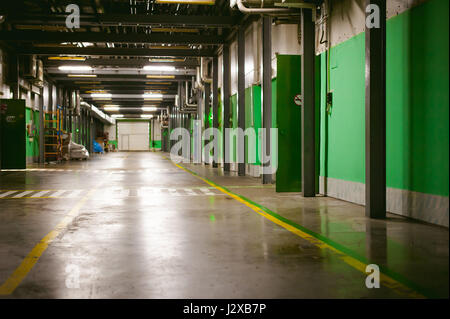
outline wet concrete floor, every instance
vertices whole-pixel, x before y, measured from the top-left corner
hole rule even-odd
[[[181,164],[234,194],[243,196],[243,202],[174,165],[159,152],[139,152],[135,153],[110,153],[87,160],[41,166],[33,165],[24,171],[0,171],[0,294],[0,298],[406,298],[414,296],[411,291],[426,297],[448,297],[449,229],[410,220],[389,213],[387,220],[369,220],[364,215],[364,207],[328,197],[304,198],[298,193],[276,193],[273,185],[262,185],[259,179],[226,174],[207,165]],[[367,275],[354,260],[377,264],[390,279],[379,288],[367,289],[366,284]],[[279,215],[292,229],[258,213],[247,204],[254,202]],[[315,235],[308,239],[295,233],[295,227]]]

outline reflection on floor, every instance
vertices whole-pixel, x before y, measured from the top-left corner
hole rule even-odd
[[[112,153],[96,157],[88,161],[30,167],[26,170],[0,171],[0,292],[2,298],[369,298],[448,297],[448,229],[389,215],[386,220],[371,220],[364,217],[364,207],[327,197],[305,198],[296,193],[276,193],[273,186],[261,185],[259,179],[226,174],[207,165],[181,164],[187,169],[199,175],[203,180],[175,166],[160,153]],[[362,267],[370,262],[379,265],[383,273],[381,288],[368,289],[365,284],[367,275]]]

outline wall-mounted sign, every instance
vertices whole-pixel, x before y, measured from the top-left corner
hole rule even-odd
[[[6,118],[6,122],[9,123],[15,123],[16,121],[16,116],[7,116]]]
[[[298,106],[302,106],[303,104],[303,99],[301,94],[296,94],[294,97],[294,103]]]

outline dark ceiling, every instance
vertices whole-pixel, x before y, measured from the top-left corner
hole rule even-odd
[[[24,1],[1,1],[0,12],[6,19],[0,25],[0,41],[8,48],[19,54],[33,54],[43,60],[46,77],[69,88],[78,89],[85,100],[94,102],[100,107],[105,104],[119,104],[123,106],[162,105],[173,97],[176,93],[178,81],[191,80],[202,56],[212,56],[217,54],[217,50],[230,36],[235,28],[244,21],[245,17],[237,11],[230,9],[228,0],[216,0],[214,5],[158,3],[154,0],[42,0]],[[66,28],[66,6],[73,3],[80,7],[80,28]],[[147,65],[170,66],[176,67],[176,72],[143,72],[142,68]],[[59,70],[61,65],[80,66],[91,66],[92,70],[88,72],[67,72]],[[142,97],[142,93],[151,91],[160,92],[166,95],[162,100],[149,101]],[[114,94],[111,99],[95,100],[89,94],[96,91]],[[81,57],[79,61],[54,59],[63,56]],[[71,76],[67,73],[78,74],[95,74],[95,78]]]

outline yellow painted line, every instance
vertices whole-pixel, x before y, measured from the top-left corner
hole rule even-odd
[[[22,262],[0,287],[0,295],[8,295],[13,293],[14,291],[25,278],[37,262],[53,240],[66,228],[77,214],[81,208],[97,189],[98,187],[89,191],[71,210],[57,225],[54,229],[47,234],[31,251]]]
[[[321,240],[302,231],[265,212],[265,211],[249,202],[221,187],[198,175],[193,174],[192,172],[180,165],[175,163],[166,157],[163,157],[177,167],[187,172],[193,176],[198,178],[209,185],[226,194],[241,203],[245,205],[260,215],[311,243],[321,249],[327,249],[332,251],[338,255],[341,260],[353,268],[361,272],[366,276],[369,275],[365,272],[367,264],[361,262],[355,258],[344,253]],[[422,299],[426,297],[412,289],[380,271],[380,283],[396,292],[400,295],[409,298],[417,298]]]

